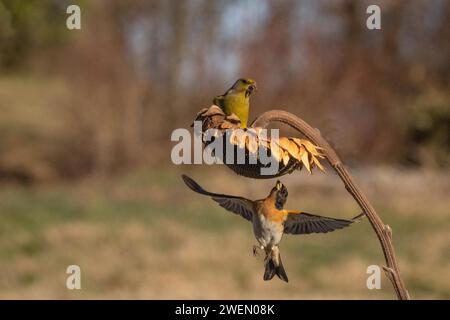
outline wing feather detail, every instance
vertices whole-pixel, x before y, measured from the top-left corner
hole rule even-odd
[[[298,212],[290,211],[284,224],[284,233],[291,234],[301,234],[322,233],[326,233],[331,232],[335,230],[344,228],[350,225],[356,221],[361,215],[359,215],[351,220],[331,218],[312,214],[303,212]]]
[[[222,207],[227,210],[231,212],[239,215],[251,222],[253,218],[253,203],[251,200],[241,197],[229,195],[213,193],[209,192],[205,190],[197,183],[192,179],[186,175],[182,175],[182,178],[186,185],[192,190],[196,192],[204,195],[209,196]]]

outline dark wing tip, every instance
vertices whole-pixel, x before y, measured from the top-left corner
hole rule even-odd
[[[349,226],[355,222],[356,221],[351,220],[341,219],[334,219],[329,222],[330,226],[333,230],[329,230],[331,231],[344,228]]]
[[[186,184],[189,186],[193,181],[191,178],[184,174],[181,175],[181,176],[183,180],[185,183]]]
[[[185,184],[192,190],[196,192],[198,192],[203,193],[203,189],[192,179],[186,175],[182,174],[182,178]]]
[[[367,213],[363,212],[362,213],[356,216],[351,219],[353,222],[357,222],[361,221],[361,219],[367,215],[365,214]]]

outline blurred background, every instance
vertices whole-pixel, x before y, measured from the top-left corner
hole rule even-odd
[[[251,100],[251,119],[267,110],[279,108],[293,112],[321,130],[343,158],[384,221],[393,228],[395,246],[406,285],[413,298],[450,298],[450,31],[450,0],[417,1],[209,0],[118,1],[0,0],[0,298],[133,298],[332,299],[390,299],[396,297],[388,280],[383,274],[381,291],[366,289],[366,266],[385,264],[377,239],[367,221],[328,235],[286,236],[281,245],[290,283],[262,281],[263,262],[252,257],[253,236],[249,224],[185,188],[179,176],[186,172],[211,191],[262,199],[275,182],[247,180],[220,166],[195,165],[174,166],[170,159],[170,133],[176,128],[188,128],[199,109],[210,105],[213,96],[224,93],[238,77],[251,77],[258,82],[258,91]],[[295,173],[282,179],[291,192],[287,207],[323,215],[349,218],[360,211],[329,167],[326,174]],[[66,290],[66,267],[71,264],[80,265],[82,290]],[[382,30],[366,29],[366,7],[377,3],[381,8]],[[81,30],[66,29],[66,7],[77,3],[81,9]]]

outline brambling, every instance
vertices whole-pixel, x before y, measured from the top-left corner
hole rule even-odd
[[[365,214],[363,213],[349,220],[326,217],[312,214],[300,211],[292,211],[283,209],[288,197],[288,189],[278,180],[267,197],[263,199],[254,201],[242,197],[229,195],[212,193],[205,190],[193,180],[186,175],[182,175],[183,180],[189,188],[198,193],[209,196],[222,207],[229,211],[241,216],[253,224],[253,232],[260,246],[254,246],[253,253],[255,254],[257,249],[264,250],[266,255],[265,260],[265,265],[264,280],[270,280],[276,275],[282,280],[288,282],[288,278],[282,263],[279,248],[279,244],[282,238],[283,234],[299,234],[326,233],[349,226],[359,218]]]

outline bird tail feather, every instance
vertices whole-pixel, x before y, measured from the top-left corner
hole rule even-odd
[[[277,249],[275,253],[273,249],[268,255],[266,259],[265,270],[264,277],[262,278],[266,281],[270,280],[276,275],[282,280],[286,282],[288,282],[288,278],[282,263],[281,256],[278,250]]]

